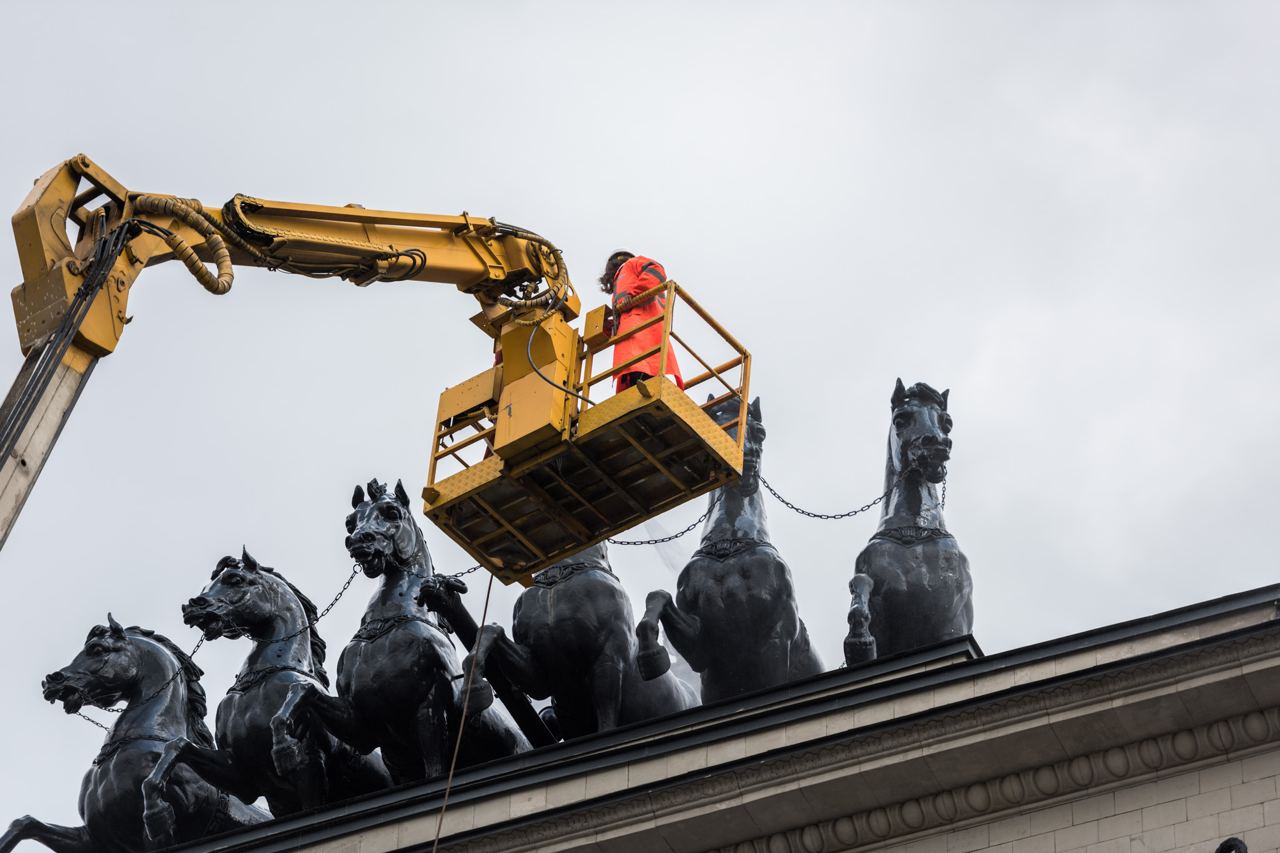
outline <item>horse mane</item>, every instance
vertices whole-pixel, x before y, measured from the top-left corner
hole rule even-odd
[[[274,568],[258,564],[258,570],[271,575],[281,581],[298,600],[303,609],[308,628],[313,674],[326,688],[330,686],[329,678],[323,665],[326,658],[327,643],[320,635],[315,626],[318,616],[318,608],[305,594]],[[231,557],[225,557],[217,564],[212,577],[216,578],[228,565],[240,565],[241,561]]]
[[[905,399],[931,404],[945,410],[947,405],[947,401],[943,394],[925,383],[917,382],[906,390]]]
[[[214,739],[205,722],[207,703],[205,691],[200,682],[203,672],[199,666],[195,664],[191,657],[167,637],[153,630],[136,626],[131,626],[126,629],[126,633],[136,634],[159,644],[177,660],[186,686],[188,699],[186,712],[190,740],[197,745],[208,748],[215,748]]]

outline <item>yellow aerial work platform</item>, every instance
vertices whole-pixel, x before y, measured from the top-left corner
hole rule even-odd
[[[424,500],[426,515],[480,564],[505,583],[530,584],[534,574],[553,563],[735,479],[741,473],[744,430],[729,433],[746,415],[751,355],[673,280],[638,295],[635,302],[665,296],[663,313],[618,336],[607,335],[604,307],[589,312],[582,337],[569,329],[575,357],[557,361],[576,365],[558,384],[529,370],[522,353],[505,352],[504,363],[445,392],[441,397]],[[613,377],[656,353],[664,370],[677,348],[705,369],[688,380],[684,391],[666,376],[651,378],[611,396]],[[713,368],[674,328],[676,305],[685,305],[703,324],[714,345],[727,346],[731,357]],[[661,342],[617,367],[592,374],[595,356],[661,322]],[[522,443],[504,440],[503,423],[519,416],[501,388],[527,383],[522,405],[530,410],[528,419],[541,426],[541,437]],[[696,404],[689,392],[713,380],[721,393]],[[727,400],[737,403],[737,416],[718,424],[708,412],[714,408],[724,411]],[[534,342],[548,348],[550,334],[535,334]],[[513,380],[512,369],[529,374]],[[525,425],[522,435],[540,432]],[[543,361],[554,367],[557,362],[549,355]],[[571,391],[552,387],[563,382]]]

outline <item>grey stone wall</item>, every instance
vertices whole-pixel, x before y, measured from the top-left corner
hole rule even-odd
[[[1275,853],[1280,847],[1280,748],[1156,780],[1008,814],[989,822],[916,838],[907,842],[878,848],[886,853],[1212,853],[1222,840],[1233,835],[1244,840],[1252,853]]]

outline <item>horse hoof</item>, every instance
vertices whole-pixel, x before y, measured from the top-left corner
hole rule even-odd
[[[303,752],[301,746],[296,740],[291,739],[285,743],[277,743],[272,749],[272,760],[278,774],[285,776],[289,776],[296,772],[303,762]]]
[[[472,682],[469,689],[467,700],[468,715],[478,714],[494,704],[495,695],[492,687],[487,680],[480,678]]]
[[[669,671],[671,664],[670,657],[665,647],[659,645],[649,649],[644,649],[638,652],[636,661],[639,672],[644,680],[652,680],[657,678]]]
[[[844,639],[844,652],[846,664],[850,666],[867,662],[875,659],[877,655],[876,640],[870,636],[861,637],[849,636]]]
[[[144,826],[146,835],[152,841],[165,847],[173,843],[176,826],[176,820],[173,808],[169,804],[165,803],[153,808],[144,808]]]

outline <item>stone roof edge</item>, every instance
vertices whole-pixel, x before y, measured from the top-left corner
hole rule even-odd
[[[690,741],[718,741],[734,724],[785,725],[788,717],[818,711],[803,700],[806,694],[826,691],[816,704],[858,704],[858,683],[876,664],[888,671],[976,648],[969,637],[959,641],[854,669],[838,670],[721,706],[705,706],[674,717],[549,748],[458,774],[449,800],[455,804],[594,769],[625,764],[640,754],[650,757],[663,751],[664,741],[655,726],[669,727],[680,742],[670,749],[686,748]],[[1084,649],[1157,633],[1280,600],[1280,585],[1273,585],[1109,626],[876,684],[864,690],[881,696],[926,689],[954,679],[1060,657]],[[387,791],[306,814],[276,820],[233,834],[203,840],[170,849],[188,851],[285,851],[335,838],[437,809],[444,786],[438,781]],[[1201,671],[1208,662],[1199,656],[1249,641],[1249,634],[1270,633],[1268,624],[1155,651],[1137,658],[1122,658],[1085,673],[1074,673],[976,699],[990,714],[1011,715],[1043,712],[1047,697],[1077,681],[1081,690],[1135,689],[1183,671]],[[962,713],[951,707],[945,712],[925,712],[907,720],[861,729],[840,740],[844,747],[826,743],[820,751],[836,761],[857,761],[856,744],[875,736],[878,751],[893,747],[883,739],[891,734],[904,745],[969,729]],[[683,786],[677,781],[660,784],[667,795],[635,789],[599,804],[577,804],[554,818],[562,829],[567,815],[608,808],[612,820],[626,820],[617,801],[652,796],[668,801]],[[549,811],[519,821],[520,827],[477,829],[478,834],[494,840],[553,817]],[[489,845],[476,846],[464,835],[447,840],[451,850],[497,849]],[[698,715],[711,718],[706,726],[690,729],[684,718]],[[796,761],[795,756],[755,762],[760,772],[780,761]],[[1184,659],[1198,657],[1198,663],[1169,668],[1173,658]],[[832,697],[830,688],[844,684],[849,691]],[[727,765],[707,771],[707,777],[731,768]],[[943,727],[930,735],[920,727]],[[716,797],[713,789],[693,795]],[[801,749],[812,753],[811,743]]]

